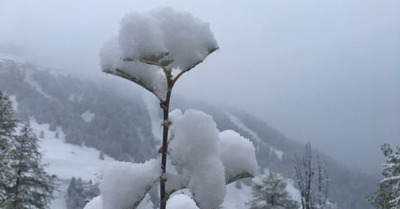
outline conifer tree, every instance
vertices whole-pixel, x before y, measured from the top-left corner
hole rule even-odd
[[[15,129],[17,125],[17,120],[13,118],[14,111],[12,107],[12,104],[8,96],[1,91],[0,92],[0,209],[5,204],[6,198],[6,191],[5,189],[8,183],[8,179],[10,179],[13,174],[10,165],[11,158],[10,160],[9,156],[11,142],[14,136]]]
[[[52,195],[55,188],[55,184],[56,178],[46,173],[44,169],[45,166],[41,164],[42,155],[38,150],[38,140],[28,125],[23,125],[20,135],[16,136],[12,142],[10,153],[9,152],[11,160],[10,166],[13,171],[13,175],[6,189],[7,196],[6,204],[2,207],[5,209],[25,209],[36,208],[38,209],[47,208],[53,196]]]
[[[84,207],[85,203],[83,191],[83,187],[81,178],[76,179],[74,176],[71,180],[67,190],[67,196],[66,201],[67,209],[78,209]]]
[[[250,202],[250,209],[295,209],[299,208],[298,203],[291,198],[286,190],[287,183],[281,175],[271,172],[270,171],[269,175],[262,176],[259,182],[255,182],[252,188],[252,198]]]
[[[377,193],[374,197],[370,197],[368,198],[372,205],[379,209],[400,209],[400,147],[397,145],[397,151],[394,151],[388,144],[384,144],[381,148],[385,157],[387,158],[386,163],[383,164],[382,174],[384,178],[380,181],[379,185],[379,189]]]

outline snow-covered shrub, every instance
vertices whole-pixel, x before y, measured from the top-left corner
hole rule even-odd
[[[212,117],[200,111],[190,110],[183,113],[179,110],[172,112],[170,117],[169,107],[173,86],[180,77],[200,63],[210,54],[218,49],[218,45],[212,33],[208,24],[184,12],[178,12],[170,8],[163,8],[144,13],[132,13],[127,15],[122,19],[118,35],[105,43],[100,52],[100,63],[102,71],[127,79],[141,86],[152,93],[159,99],[161,108],[163,112],[163,138],[160,150],[161,154],[161,167],[155,159],[142,164],[117,163],[104,171],[102,181],[100,185],[101,195],[101,202],[98,197],[88,204],[86,208],[101,204],[103,209],[132,209],[140,207],[140,203],[156,180],[160,183],[160,209],[165,209],[167,204],[171,209],[178,208],[198,208],[207,209],[216,208],[223,202],[226,190],[225,184],[241,178],[254,176],[256,169],[254,147],[251,142],[232,131],[222,133],[217,129]],[[188,189],[192,197],[172,194],[180,189]],[[173,134],[168,134],[171,127]],[[170,158],[170,164],[166,163]],[[230,155],[234,161],[229,159]]]

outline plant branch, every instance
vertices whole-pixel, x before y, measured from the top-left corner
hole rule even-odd
[[[128,74],[117,68],[114,73],[114,71],[105,71],[105,73],[106,73],[123,78],[133,82],[144,88],[150,92],[155,95],[160,102],[163,101],[162,98],[158,95],[152,90],[148,88],[140,81],[136,78]]]

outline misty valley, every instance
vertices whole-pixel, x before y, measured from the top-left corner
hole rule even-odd
[[[57,176],[60,180],[51,208],[72,209],[83,208],[88,201],[99,194],[99,184],[102,168],[108,163],[115,160],[142,163],[156,156],[160,145],[161,125],[161,113],[157,108],[157,101],[145,99],[142,94],[134,89],[127,94],[124,84],[113,85],[99,81],[86,80],[36,66],[27,62],[20,62],[8,59],[0,59],[0,89],[10,96],[17,118],[29,123],[38,137],[40,148],[43,153],[43,162],[48,164],[47,171]],[[196,109],[206,112],[212,116],[219,130],[235,130],[254,144],[256,157],[258,165],[257,178],[272,172],[281,175],[285,180],[289,194],[295,200],[299,200],[299,189],[296,182],[295,159],[303,157],[306,145],[289,139],[281,133],[256,117],[242,110],[210,104],[200,101],[191,101],[177,95],[172,102],[173,109]],[[376,190],[377,179],[345,167],[318,150],[312,149],[312,154],[319,157],[329,178],[329,200],[340,208],[364,209],[372,208],[365,198]],[[243,179],[228,186],[223,208],[249,208],[253,183],[251,179]],[[157,189],[153,188],[145,200],[157,206]]]

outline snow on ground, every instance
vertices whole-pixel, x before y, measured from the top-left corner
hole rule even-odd
[[[55,192],[55,198],[52,202],[50,208],[53,209],[66,209],[65,200],[66,192],[69,182],[72,177],[80,177],[86,181],[91,180],[94,182],[98,181],[98,177],[105,166],[111,162],[116,161],[112,158],[105,155],[103,160],[99,159],[100,152],[97,149],[65,143],[65,136],[60,127],[57,128],[57,131],[49,131],[49,124],[38,124],[33,117],[30,119],[30,125],[34,133],[38,136],[40,136],[42,132],[43,138],[39,138],[39,142],[40,150],[43,154],[43,163],[49,164],[46,171],[57,176],[60,180],[58,187],[59,191]],[[56,133],[58,133],[58,138],[56,137]]]
[[[100,152],[97,149],[65,143],[64,133],[60,132],[59,134],[59,138],[56,138],[56,132],[52,131],[49,131],[49,124],[39,124],[32,118],[30,121],[30,125],[37,136],[39,136],[42,131],[45,137],[39,139],[40,151],[44,154],[43,158],[43,162],[49,165],[47,169],[49,173],[54,174],[63,179],[69,179],[73,177],[80,177],[84,180],[90,180],[101,172],[103,167],[110,162],[115,161],[111,157],[105,156],[104,160],[99,159]],[[57,130],[61,132],[61,129]]]
[[[54,195],[54,199],[52,201],[50,205],[50,209],[67,209],[65,200],[66,194],[67,189],[69,184],[69,180],[61,180],[59,183],[58,187],[58,191],[55,191],[53,195]]]
[[[295,189],[294,184],[295,182],[291,179],[287,179],[287,185],[286,189],[288,192],[290,197],[294,200],[295,200],[300,203],[301,199],[300,200],[301,196],[300,192],[296,187]]]
[[[224,202],[222,205],[222,208],[227,209],[245,209],[250,208],[245,204],[250,201],[251,196],[251,192],[252,190],[251,186],[247,186],[243,184],[242,183],[241,189],[239,189],[235,187],[235,183],[230,183],[232,184],[227,185],[227,191]]]
[[[85,111],[85,112],[81,114],[81,117],[85,122],[90,123],[93,119],[95,116],[95,114],[91,112],[89,110]]]
[[[48,172],[56,175],[60,178],[65,179],[74,177],[80,177],[85,180],[91,180],[95,176],[101,173],[103,167],[109,162],[114,161],[109,157],[105,156],[105,161],[99,159],[100,152],[93,148],[83,147],[71,144],[67,144],[62,141],[58,139],[50,138],[45,138],[40,140],[41,151],[44,153],[43,162],[49,164],[48,168]]]

